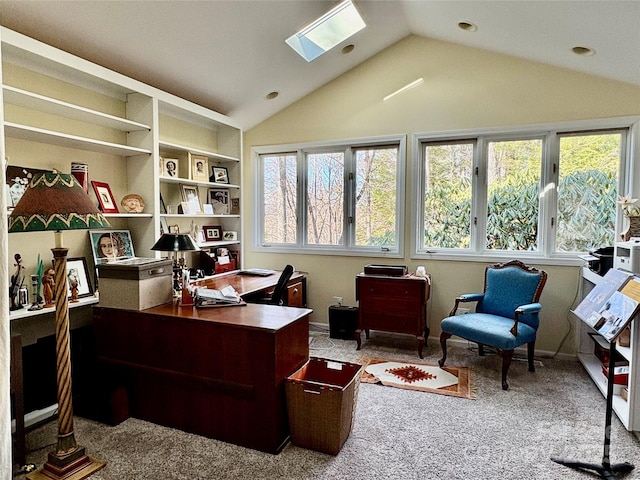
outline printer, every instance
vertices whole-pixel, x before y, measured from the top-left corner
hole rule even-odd
[[[614,265],[615,268],[636,274],[640,274],[640,238],[635,237],[630,240],[625,242],[618,242],[615,244]]]

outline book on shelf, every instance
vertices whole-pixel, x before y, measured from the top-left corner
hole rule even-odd
[[[574,313],[609,342],[614,342],[621,333],[640,310],[640,279],[629,273],[611,269],[605,276],[602,282],[595,287],[575,309]]]

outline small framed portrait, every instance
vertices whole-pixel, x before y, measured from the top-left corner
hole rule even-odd
[[[203,229],[205,241],[209,242],[216,241],[222,241],[222,226],[204,226]]]
[[[131,235],[129,230],[89,230],[90,239],[95,266],[103,263],[126,259],[135,257]]]
[[[90,278],[86,258],[84,257],[79,257],[75,258],[68,258],[66,268],[68,286],[70,293],[69,298],[81,298],[93,295],[93,290],[89,278]]]
[[[191,179],[198,181],[208,181],[208,158],[204,156],[200,155],[190,155],[191,161]]]
[[[162,174],[165,176],[174,178],[178,177],[179,165],[179,159],[171,158],[163,158],[163,167]]]
[[[94,191],[98,199],[101,211],[104,213],[119,213],[119,211],[116,202],[109,186],[107,183],[95,181],[91,181]]]
[[[198,186],[180,184],[181,191],[182,201],[187,203],[191,206],[190,213],[201,213],[201,205],[199,201],[198,190]],[[184,204],[182,209],[185,210]]]
[[[236,241],[237,239],[237,232],[235,231],[224,231],[222,236],[224,241]]]
[[[216,166],[212,166],[212,174],[209,178],[209,181],[213,183],[229,184],[229,180],[228,171],[226,167]]]
[[[208,199],[213,208],[213,214],[220,215],[229,214],[230,210],[229,201],[229,191],[222,189],[209,189],[208,194]]]

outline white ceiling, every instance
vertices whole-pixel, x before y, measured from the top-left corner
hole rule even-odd
[[[566,1],[486,0],[353,0],[368,25],[365,29],[309,65],[284,43],[285,39],[335,5],[338,1],[308,0],[120,1],[0,0],[0,23],[7,27],[229,116],[246,130],[406,36],[412,34],[499,52],[640,85],[640,0],[572,0]],[[575,46],[591,47],[597,54],[587,57],[575,55],[571,50]],[[473,22],[478,28],[476,32],[467,32],[456,27],[460,21]],[[350,54],[341,54],[341,48],[350,42],[356,46]],[[268,100],[264,97],[273,90],[281,93],[276,99]]]

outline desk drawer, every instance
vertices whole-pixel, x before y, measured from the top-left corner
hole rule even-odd
[[[304,307],[304,297],[303,284],[300,280],[295,283],[289,284],[287,287],[287,305],[293,307]]]

